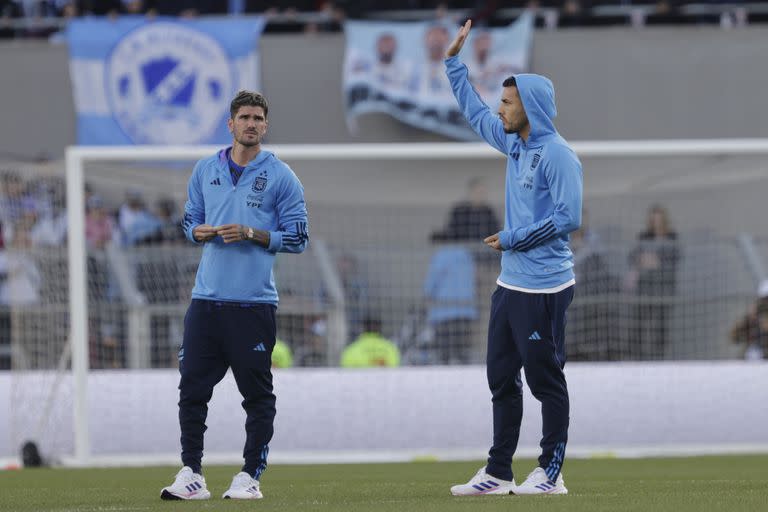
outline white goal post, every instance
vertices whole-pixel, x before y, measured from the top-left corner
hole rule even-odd
[[[68,230],[68,251],[71,363],[73,381],[74,463],[86,465],[91,458],[89,427],[88,378],[89,371],[87,258],[85,237],[84,164],[90,161],[154,162],[175,161],[190,161],[209,156],[219,150],[218,146],[163,147],[147,146],[93,147],[87,146],[73,146],[66,150],[66,195]],[[503,169],[503,156],[484,143],[395,143],[391,144],[337,144],[269,145],[265,147],[286,161],[361,160],[449,160],[454,158],[469,159],[499,159],[500,173]],[[572,146],[581,158],[622,157],[660,157],[736,155],[768,155],[768,139],[724,139],[720,140],[686,140],[596,141],[574,142]]]

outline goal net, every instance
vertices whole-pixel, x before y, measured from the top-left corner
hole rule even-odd
[[[14,450],[27,439],[37,440],[45,454],[80,460],[126,452],[103,428],[122,424],[120,401],[136,398],[122,380],[141,375],[148,383],[160,373],[176,367],[184,319],[201,249],[185,241],[178,228],[193,162],[218,150],[212,147],[82,147],[69,149],[65,165],[15,165],[3,174],[2,314],[0,318],[0,366],[12,370],[9,439]],[[293,367],[337,366],[345,346],[372,325],[399,348],[402,365],[482,364],[490,297],[499,271],[499,257],[480,243],[495,223],[503,222],[504,157],[482,144],[364,144],[268,147],[293,168],[304,184],[310,219],[311,244],[304,255],[280,254],[274,271],[281,301],[278,313],[278,337],[289,347]],[[768,227],[758,209],[768,194],[768,142],[748,141],[577,143],[584,170],[585,226],[573,239],[577,278],[576,297],[569,311],[567,344],[570,361],[680,360],[740,358],[748,347],[729,342],[729,330],[753,301],[768,254]],[[88,377],[96,375],[109,400],[97,402]],[[100,419],[100,432],[90,431],[96,408]],[[650,236],[658,224],[665,237]]]

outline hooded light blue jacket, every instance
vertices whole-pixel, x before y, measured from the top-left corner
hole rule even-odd
[[[568,233],[577,229],[581,222],[583,179],[581,164],[575,153],[555,129],[553,120],[556,116],[553,85],[549,79],[535,74],[515,74],[517,88],[530,124],[530,134],[526,142],[517,133],[509,134],[504,131],[503,123],[482,100],[468,80],[468,71],[458,56],[446,59],[447,74],[461,110],[473,129],[493,147],[507,156],[505,199],[505,228],[500,234],[500,243],[503,250],[499,284],[534,290],[556,288],[574,279],[572,253],[568,245]]]
[[[273,275],[273,263],[277,252],[301,253],[308,243],[308,220],[302,185],[292,170],[269,151],[263,150],[246,166],[238,182],[234,185],[228,165],[230,147],[215,155],[198,161],[189,180],[188,195],[182,227],[188,239],[195,242],[192,232],[196,226],[205,223],[214,226],[225,224],[240,224],[270,232],[270,242],[267,248],[248,242],[225,244],[221,236],[205,243],[192,294],[197,299],[238,302],[279,303]]]

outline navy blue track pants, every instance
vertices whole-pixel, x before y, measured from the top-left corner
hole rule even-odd
[[[247,415],[245,426],[246,438],[243,454],[245,462],[243,470],[258,479],[266,468],[269,443],[272,437],[276,398],[272,391],[271,356],[276,337],[275,306],[270,304],[221,302],[193,299],[185,315],[183,344],[179,354],[180,384],[179,417],[181,432],[182,463],[200,473],[204,442],[205,422],[214,386],[221,381],[230,367],[243,399],[242,405]]]
[[[527,383],[534,397],[541,402],[543,426],[539,464],[547,473],[551,480],[555,480],[560,472],[564,458],[569,424],[569,397],[563,369],[565,364],[565,339],[566,310],[573,298],[574,290],[573,285],[557,293],[546,294],[528,293],[512,290],[499,286],[493,294],[489,324],[487,360],[487,377],[492,396],[494,444],[490,450],[486,471],[497,478],[511,481],[513,476],[511,464],[518,442],[523,411],[522,384],[520,370],[524,369]]]

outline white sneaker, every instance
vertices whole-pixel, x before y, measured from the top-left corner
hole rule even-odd
[[[515,488],[515,484],[514,480],[510,481],[501,480],[486,473],[484,466],[474,476],[470,481],[465,484],[456,485],[451,487],[451,494],[455,496],[466,496],[512,494]]]
[[[264,497],[260,490],[259,485],[259,481],[252,478],[248,473],[240,472],[233,479],[229,489],[223,494],[223,499],[260,499]]]
[[[514,494],[519,495],[554,494],[568,494],[568,491],[564,484],[563,474],[559,474],[556,483],[552,481],[541,467],[537,467],[534,471],[530,473],[525,481],[514,490]]]
[[[166,500],[202,500],[210,498],[210,493],[207,489],[205,480],[202,475],[194,473],[190,467],[184,466],[177,474],[173,484],[162,489],[161,494],[161,499]]]

